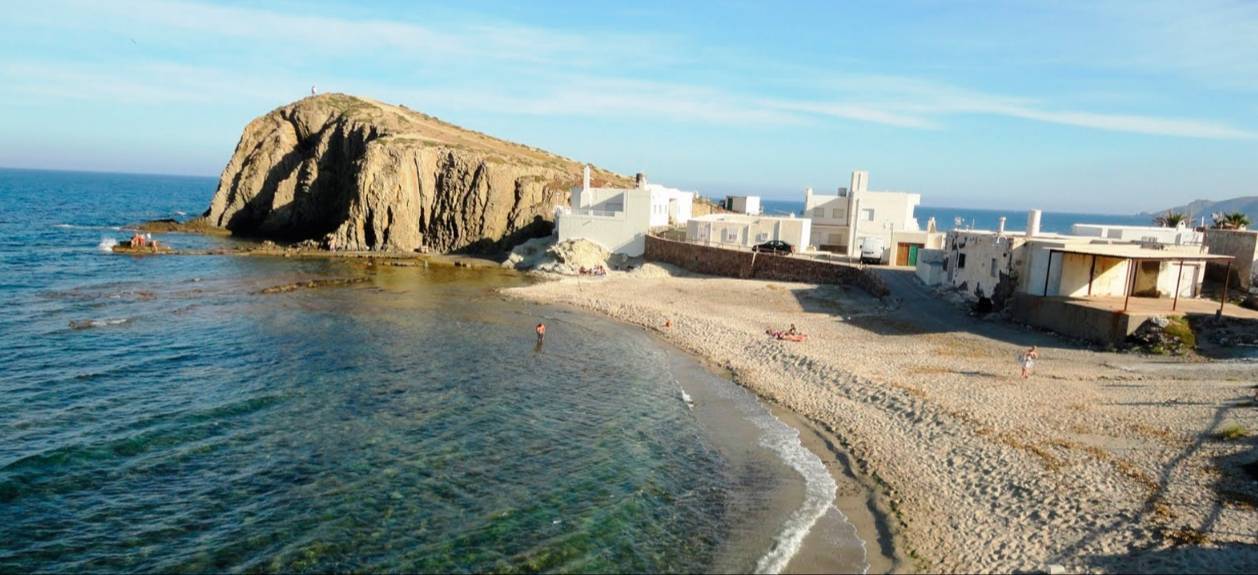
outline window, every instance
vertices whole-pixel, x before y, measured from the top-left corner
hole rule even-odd
[[[874,221],[875,217],[875,211],[872,209],[861,209],[860,219],[864,221]]]
[[[813,209],[813,217],[820,218],[824,218],[825,212],[824,208],[819,207]]]
[[[738,230],[734,229],[727,229],[729,228],[723,230],[723,241],[726,243],[736,243],[738,240]]]
[[[997,269],[997,259],[992,257],[991,262],[991,267],[990,271],[991,277],[995,278],[998,274]]]
[[[832,216],[830,216],[834,219],[841,219],[840,210],[839,208],[834,208],[831,210]]]
[[[762,243],[768,241],[768,233],[762,232],[757,234],[756,239],[757,243]]]
[[[962,253],[958,255],[958,259],[957,268],[960,269],[964,269],[966,266],[966,254]]]

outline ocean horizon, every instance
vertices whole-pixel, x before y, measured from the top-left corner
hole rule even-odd
[[[959,208],[921,205],[913,212],[923,230],[932,216],[936,219],[937,228],[941,231],[961,229],[996,230],[1001,217],[1006,218],[1006,229],[1024,231],[1027,218],[1028,210]],[[1077,213],[1042,210],[1041,230],[1050,233],[1070,233],[1072,225],[1077,223],[1138,226],[1152,225],[1152,216],[1143,214],[1115,214]],[[776,200],[762,200],[762,210],[769,215],[782,215],[793,214],[798,217],[803,214],[803,201]]]
[[[923,229],[930,217],[935,217],[939,230],[968,229],[993,230],[998,226],[1000,217],[1005,217],[1007,229],[1018,230],[1024,229],[1028,210],[919,205],[914,214]],[[1153,213],[1119,214],[1042,210],[1041,229],[1046,232],[1057,233],[1069,233],[1071,225],[1077,223],[1140,226],[1152,224]],[[0,167],[0,171],[106,175],[180,178],[217,183],[218,176],[89,170],[65,170],[45,168]],[[803,200],[762,199],[762,209],[766,215],[803,215]],[[717,202],[722,198],[698,193]],[[199,211],[175,215],[182,218],[190,214],[200,214]]]

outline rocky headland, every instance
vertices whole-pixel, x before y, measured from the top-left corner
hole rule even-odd
[[[567,204],[570,189],[581,182],[583,164],[542,150],[490,137],[406,108],[343,94],[325,94],[305,98],[250,121],[224,170],[208,211],[187,225],[189,231],[224,229],[239,236],[294,242],[340,251],[440,252],[496,252],[533,237],[550,233],[556,206]],[[630,186],[631,179],[592,166],[595,185]]]

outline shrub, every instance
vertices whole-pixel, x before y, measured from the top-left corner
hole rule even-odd
[[[1195,335],[1191,327],[1184,316],[1168,318],[1169,322],[1165,329],[1166,333],[1171,336],[1179,339],[1183,347],[1189,349],[1194,349],[1196,345]]]
[[[1221,428],[1216,432],[1215,436],[1220,439],[1229,441],[1243,438],[1247,436],[1248,434],[1247,430],[1240,424],[1234,422],[1226,425]]]

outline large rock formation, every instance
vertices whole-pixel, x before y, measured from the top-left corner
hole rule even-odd
[[[204,220],[210,225],[229,229],[233,234],[296,241],[312,239],[337,250],[431,250],[441,252],[500,249],[549,230],[555,206],[567,203],[569,190],[581,182],[582,165],[572,160],[470,131],[405,108],[341,94],[311,96],[250,121],[223,173]],[[595,168],[592,173],[598,185],[629,186],[629,179]]]

